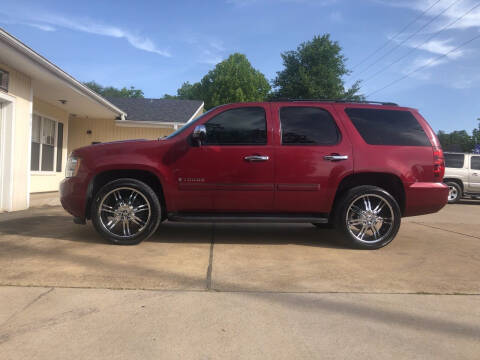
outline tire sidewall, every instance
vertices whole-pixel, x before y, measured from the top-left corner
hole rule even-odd
[[[133,245],[137,244],[153,235],[159,226],[161,218],[161,206],[157,194],[146,184],[136,179],[124,178],[110,182],[105,185],[96,193],[92,202],[91,213],[92,222],[95,228],[105,239],[114,244],[123,245]],[[151,213],[149,222],[146,227],[142,232],[131,238],[127,239],[114,235],[107,231],[101,223],[98,214],[98,208],[103,197],[114,189],[123,187],[130,187],[142,193],[146,197],[150,204],[151,208]]]
[[[340,199],[335,218],[336,228],[341,234],[345,243],[349,246],[359,249],[379,249],[389,244],[396,236],[399,230],[401,222],[401,210],[395,198],[383,189],[375,186],[358,186],[347,191],[344,196]],[[356,198],[366,194],[379,195],[389,202],[394,214],[395,220],[391,231],[387,238],[379,242],[371,244],[365,242],[361,242],[352,235],[349,230],[346,222],[347,212],[350,205]]]

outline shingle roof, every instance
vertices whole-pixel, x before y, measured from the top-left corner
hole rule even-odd
[[[108,97],[107,100],[127,113],[127,120],[143,122],[174,122],[185,123],[191,118],[203,103],[202,101],[194,100],[160,99],[134,98],[112,98]]]

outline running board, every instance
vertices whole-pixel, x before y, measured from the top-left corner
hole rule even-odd
[[[329,222],[327,217],[317,216],[310,214],[305,215],[301,214],[253,214],[252,213],[246,214],[207,214],[203,213],[199,214],[193,213],[169,213],[167,217],[169,221],[176,222],[202,222],[217,223],[221,222],[244,223],[320,223],[324,224]]]

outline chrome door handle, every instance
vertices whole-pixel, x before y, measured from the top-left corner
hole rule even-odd
[[[479,174],[475,172],[476,173],[471,174],[474,176],[479,176]]]
[[[324,160],[333,161],[337,161],[346,160],[348,159],[348,155],[344,155],[330,154],[332,155],[328,155],[324,156]]]
[[[269,160],[269,156],[256,155],[252,155],[250,156],[246,156],[245,155],[244,160],[251,162],[267,161]]]

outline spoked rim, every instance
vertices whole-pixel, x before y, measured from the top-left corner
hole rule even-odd
[[[143,232],[150,221],[151,215],[151,205],[147,198],[139,190],[129,187],[121,187],[110,191],[103,197],[98,208],[98,217],[103,228],[109,233],[117,237],[127,239],[132,238]]]
[[[455,187],[450,185],[449,188],[448,200],[450,201],[455,200],[458,196],[458,191]]]
[[[375,194],[365,194],[356,198],[350,203],[346,215],[346,219],[347,229],[354,238],[363,243],[372,244],[381,242],[387,238],[394,228],[395,216],[393,209],[389,202],[382,196]]]

